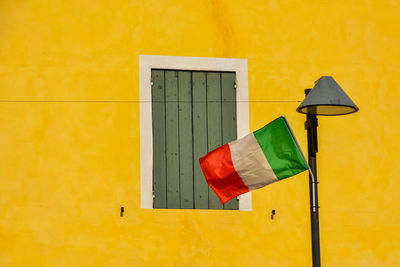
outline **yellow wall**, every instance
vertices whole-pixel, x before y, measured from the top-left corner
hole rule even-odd
[[[303,99],[303,88],[313,87],[313,82],[322,75],[332,75],[359,106],[360,112],[349,116],[320,118],[318,166],[320,185],[320,217],[322,262],[324,266],[400,266],[400,190],[399,137],[400,92],[398,78],[400,74],[400,4],[396,0],[334,1],[223,0],[173,1],[124,1],[120,0],[106,1],[27,1],[1,0],[0,5],[0,100],[58,100],[139,100],[138,56],[142,54],[239,58],[249,59],[249,100],[297,101]],[[135,103],[76,103],[0,102],[0,266],[311,266],[308,185],[308,178],[305,173],[253,192],[253,212],[192,210],[140,210],[139,104]],[[254,130],[281,114],[287,115],[302,146],[306,148],[304,117],[295,112],[298,102],[280,103],[250,103],[250,129]],[[126,207],[125,217],[119,218],[119,206]],[[269,219],[272,208],[278,212],[274,220]]]

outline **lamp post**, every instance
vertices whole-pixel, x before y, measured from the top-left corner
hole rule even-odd
[[[318,123],[317,115],[328,116],[344,115],[357,112],[359,109],[331,76],[323,76],[318,80],[317,80],[313,89],[305,89],[306,97],[296,110],[300,113],[306,114],[307,118],[305,124],[305,129],[307,130],[308,150],[308,160],[311,171],[309,177],[311,225],[312,249],[313,267],[321,267],[320,254],[319,219],[318,192],[317,184],[316,155],[318,151],[317,132]]]

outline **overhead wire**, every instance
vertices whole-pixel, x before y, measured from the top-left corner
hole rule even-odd
[[[178,103],[176,102],[185,103],[220,103],[221,101],[150,101],[130,100],[14,100],[0,99],[0,103]],[[302,102],[297,100],[256,100],[242,101],[222,101],[222,102],[227,103],[297,103]]]

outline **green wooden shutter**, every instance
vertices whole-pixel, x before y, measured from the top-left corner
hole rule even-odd
[[[166,156],[166,141],[165,134],[166,130],[165,111],[165,84],[164,71],[153,70],[152,73],[152,79],[153,83],[152,90],[152,109],[153,149],[153,193],[155,197],[153,202],[153,206],[159,208],[167,208],[167,194]]]
[[[154,208],[185,209],[238,209],[238,200],[234,199],[223,205],[212,190],[208,187],[199,164],[199,158],[214,149],[237,138],[236,131],[236,104],[235,73],[229,72],[212,72],[157,70],[152,70],[152,113],[153,135],[153,172]]]

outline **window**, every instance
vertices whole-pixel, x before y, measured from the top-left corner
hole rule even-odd
[[[243,195],[238,200],[234,199],[222,206],[214,192],[208,187],[197,159],[217,147],[223,144],[236,139],[248,133],[247,72],[247,60],[204,58],[156,56],[140,56],[140,66],[141,166],[141,207],[145,208],[204,209],[230,209],[251,210],[251,204],[250,193]]]
[[[238,209],[238,200],[234,199],[223,205],[207,184],[199,164],[198,159],[210,151],[226,143],[236,139],[236,106],[235,73],[229,72],[208,72],[192,71],[158,70],[152,69],[152,115],[153,137],[153,191],[154,197],[153,208]]]

